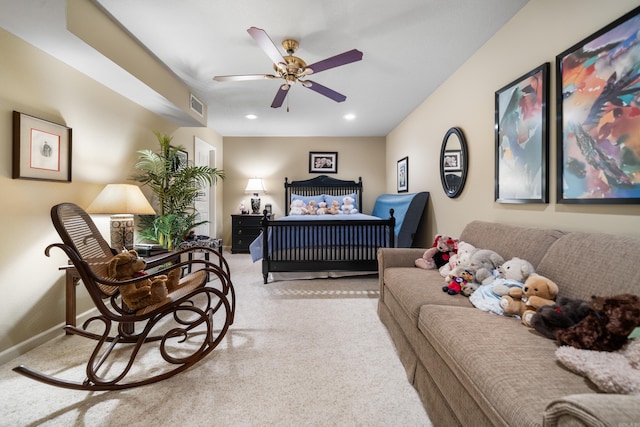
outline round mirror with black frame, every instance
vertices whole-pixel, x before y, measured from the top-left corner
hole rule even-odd
[[[448,130],[443,139],[440,156],[440,173],[442,185],[445,193],[448,197],[453,198],[458,197],[461,193],[465,184],[468,166],[468,159],[467,144],[461,129],[453,127]]]

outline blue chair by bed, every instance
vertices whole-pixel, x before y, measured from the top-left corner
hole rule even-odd
[[[389,208],[394,208],[394,216],[396,220],[395,231],[395,235],[396,247],[412,247],[413,243],[413,239],[421,219],[429,197],[429,192],[418,192],[420,193],[400,194],[384,194],[379,196],[376,200],[373,210],[372,215],[381,218],[389,218]]]

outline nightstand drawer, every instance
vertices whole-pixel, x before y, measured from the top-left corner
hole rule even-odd
[[[249,246],[254,239],[261,233],[261,223],[262,215],[252,215],[244,214],[242,215],[232,215],[232,246],[231,251],[232,253],[245,252],[249,252]]]

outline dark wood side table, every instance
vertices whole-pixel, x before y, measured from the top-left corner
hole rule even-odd
[[[259,214],[232,214],[232,253],[248,253],[250,244],[260,233],[261,229],[260,222],[263,215]],[[267,215],[270,220],[272,215]]]
[[[81,278],[73,263],[59,267],[59,270],[65,272],[65,324],[67,325],[76,326],[76,286],[78,286]],[[166,250],[164,253],[158,254],[150,257],[144,258],[147,264],[147,269],[159,266],[166,262],[172,261],[173,262],[180,261],[178,257],[166,259],[167,254]],[[66,335],[72,335],[72,333],[65,331]]]

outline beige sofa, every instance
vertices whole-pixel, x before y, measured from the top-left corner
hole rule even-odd
[[[424,249],[384,248],[378,252],[379,266],[380,296],[378,314],[390,333],[409,380],[414,386],[435,426],[482,426],[486,425],[507,426],[630,426],[640,424],[640,396],[602,394],[586,379],[565,369],[555,358],[556,343],[521,324],[518,319],[487,313],[472,306],[467,298],[461,295],[452,296],[442,291],[444,280],[436,270],[424,270],[414,267],[414,260],[422,256]],[[552,279],[559,285],[560,294],[587,300],[592,295],[610,295],[622,293],[640,293],[640,239],[593,233],[569,233],[556,230],[530,228],[476,221],[466,226],[459,238],[480,248],[492,249],[507,259],[517,256],[531,262],[538,273]]]

